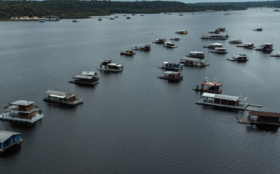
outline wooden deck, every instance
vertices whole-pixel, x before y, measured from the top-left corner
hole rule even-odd
[[[39,120],[43,118],[44,116],[43,114],[39,115],[41,114],[36,114],[36,116],[35,116],[30,119],[23,119],[16,116],[14,117],[12,116],[8,113],[4,113],[0,115],[0,120],[10,121],[14,121],[28,123],[34,123]]]

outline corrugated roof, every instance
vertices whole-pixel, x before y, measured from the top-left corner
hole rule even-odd
[[[248,114],[258,116],[269,117],[273,117],[280,118],[280,113],[267,112],[261,111],[255,111],[253,110],[248,112],[250,113]]]
[[[30,105],[34,103],[33,101],[20,100],[10,103],[13,105],[17,105],[26,106]]]
[[[22,134],[20,133],[8,131],[2,131],[4,130],[0,131],[0,143],[2,143],[12,136],[15,135]]]

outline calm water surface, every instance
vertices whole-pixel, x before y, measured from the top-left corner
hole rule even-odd
[[[93,173],[136,174],[159,173],[163,174],[180,173],[279,173],[280,144],[279,132],[262,131],[237,123],[236,116],[247,116],[249,112],[239,111],[229,111],[196,105],[195,102],[201,99],[201,93],[196,93],[191,89],[203,81],[206,76],[210,79],[217,78],[223,85],[223,94],[236,95],[247,95],[248,102],[263,105],[262,110],[279,112],[279,88],[280,60],[264,53],[235,47],[226,41],[220,41],[230,52],[226,55],[216,55],[209,53],[203,46],[218,41],[202,40],[198,39],[202,34],[219,27],[225,27],[231,39],[240,39],[244,42],[251,42],[257,45],[267,42],[274,43],[275,52],[280,52],[279,15],[270,9],[251,9],[244,11],[235,11],[225,16],[225,12],[211,13],[198,13],[194,15],[187,13],[180,17],[176,12],[171,15],[157,14],[141,16],[137,15],[128,20],[121,15],[114,21],[106,19],[100,22],[96,18],[81,20],[77,23],[72,23],[72,20],[62,20],[58,22],[1,22],[0,29],[0,80],[0,106],[4,107],[9,102],[21,99],[35,101],[43,111],[45,117],[33,126],[26,126],[0,121],[0,130],[8,130],[22,133],[24,141],[20,150],[7,156],[0,157],[0,173]],[[176,62],[190,51],[204,51],[210,66],[204,68],[184,67],[182,71],[185,80],[179,83],[172,83],[156,78],[164,72],[158,68],[164,60]],[[96,71],[102,59],[111,59],[115,62],[123,64],[125,70],[121,73],[99,73],[100,83],[93,88],[83,87],[68,83],[71,78],[85,70]],[[84,103],[73,108],[61,107],[43,102],[44,92],[49,89],[74,93],[84,99]],[[183,39],[175,43],[180,46],[175,49],[168,49],[151,43],[158,38],[170,38],[175,36],[175,30],[188,29],[189,35],[179,36]],[[137,51],[134,57],[119,56],[120,50],[147,43],[153,45],[150,53]],[[226,58],[240,53],[248,54],[250,60],[246,63],[228,62]],[[263,26],[264,31],[258,33],[251,29]]]

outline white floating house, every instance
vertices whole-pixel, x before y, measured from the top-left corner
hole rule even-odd
[[[56,91],[50,90],[49,90],[45,92],[45,96],[44,101],[49,102],[62,104],[72,106],[77,105],[81,103],[83,103],[83,99],[77,98],[77,95],[75,94],[68,93]]]
[[[21,138],[21,134],[16,132],[6,131],[0,131],[0,152],[4,152],[6,149],[11,148],[11,147],[16,145],[20,145],[23,141]]]
[[[43,118],[44,117],[42,113],[37,113],[38,110],[38,106],[33,105],[34,103],[33,101],[20,100],[10,103],[8,103],[8,105],[4,107],[4,114],[3,112],[0,116],[0,119],[10,121],[16,121],[28,123],[33,123]]]

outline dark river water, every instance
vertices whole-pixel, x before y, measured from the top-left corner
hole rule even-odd
[[[21,99],[34,101],[43,110],[44,118],[32,126],[26,126],[0,120],[0,130],[8,130],[22,133],[24,142],[18,151],[0,157],[0,173],[74,173],[139,174],[158,173],[162,174],[205,173],[279,173],[280,143],[279,132],[264,131],[237,123],[236,116],[248,116],[248,111],[229,111],[196,105],[195,102],[201,99],[201,94],[191,90],[207,76],[210,80],[216,78],[223,84],[223,94],[234,95],[246,95],[249,103],[264,105],[263,108],[250,108],[265,111],[280,112],[279,105],[280,94],[279,89],[280,60],[265,53],[238,48],[226,41],[200,40],[201,34],[220,27],[225,27],[231,39],[240,39],[244,42],[252,42],[257,46],[267,42],[273,43],[275,49],[272,53],[280,52],[280,35],[279,14],[269,9],[251,9],[244,11],[234,11],[224,16],[225,12],[192,14],[185,12],[183,17],[175,13],[171,15],[157,14],[131,16],[130,21],[120,14],[117,20],[104,19],[100,22],[95,18],[81,20],[77,23],[72,23],[72,20],[62,20],[58,22],[1,22],[0,29],[0,94],[0,105],[2,109],[7,103]],[[184,67],[181,72],[185,79],[178,84],[156,78],[164,73],[159,67],[165,61],[179,62],[180,58],[190,51],[204,51],[206,60],[211,64],[206,68]],[[120,73],[99,73],[100,83],[94,87],[85,87],[67,83],[72,77],[86,70],[96,71],[102,59],[108,59],[124,65],[124,71]],[[84,103],[73,108],[64,107],[43,102],[44,94],[47,89],[74,93],[84,99]],[[175,30],[186,29],[189,33],[180,37],[181,41],[176,42],[180,47],[173,49],[168,49],[152,43],[157,38],[170,38],[175,36]],[[135,57],[126,57],[119,54],[122,49],[131,48],[137,44],[152,44],[152,49],[149,53],[137,51]],[[227,55],[217,55],[209,53],[202,46],[217,42],[222,43],[229,52]],[[250,60],[246,63],[229,62],[225,59],[239,53],[246,53]],[[265,31],[255,32],[252,28],[262,27]]]

